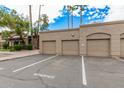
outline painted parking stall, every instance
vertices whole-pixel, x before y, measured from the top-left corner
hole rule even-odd
[[[80,88],[78,87],[82,88],[82,60],[81,56],[67,56],[49,55],[36,55],[34,56],[17,59],[7,61],[0,63],[1,67],[4,67],[4,69],[0,71],[0,87],[4,86],[9,87],[46,87],[55,87],[64,88],[69,87]],[[35,61],[36,59],[40,61]],[[4,80],[4,84],[2,83]],[[2,84],[4,85],[1,85]]]

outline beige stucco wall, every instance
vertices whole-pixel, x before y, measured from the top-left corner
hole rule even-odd
[[[123,32],[124,34],[124,22],[123,21],[119,22],[112,22],[97,24],[82,26],[80,28],[80,38],[81,44],[82,42],[84,46],[82,47],[80,43],[80,50],[81,48],[80,54],[82,54],[86,55],[86,44],[87,36],[93,34],[98,33],[102,33],[107,34],[111,36],[110,39],[110,44],[111,42],[110,46],[111,44],[110,51],[110,55],[113,56],[120,56],[120,36]],[[99,36],[95,37],[98,38],[98,37]],[[101,35],[100,37],[102,38]]]
[[[124,38],[124,21],[116,21],[114,22],[99,23],[80,26],[80,28],[78,29],[62,30],[51,31],[43,32],[40,33],[40,53],[42,53],[42,41],[51,40],[56,40],[56,48],[57,54],[61,54],[62,49],[61,46],[62,48],[61,42],[62,40],[66,40],[79,39],[80,51],[80,55],[86,55],[87,41],[88,38],[95,39],[110,38],[110,56],[120,56],[120,38]],[[93,35],[89,37],[88,37],[89,35]]]
[[[62,54],[62,40],[74,40],[79,39],[79,29],[74,29],[66,30],[68,29],[64,30],[59,30],[51,31],[47,32],[49,31],[45,32],[41,32],[40,35],[40,41],[39,39],[40,43],[38,44],[40,44],[39,49],[40,47],[40,52],[42,55],[42,41],[45,41],[56,40],[56,53],[60,55]]]

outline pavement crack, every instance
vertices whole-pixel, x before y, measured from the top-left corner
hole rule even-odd
[[[39,81],[40,79],[41,85],[42,83],[45,87],[46,88],[57,88],[54,86],[50,85],[46,83],[45,82],[43,78],[38,76]]]
[[[39,81],[40,79],[41,85],[42,83],[45,87],[46,88],[57,88],[54,86],[50,85],[46,83],[45,82],[43,78],[39,76],[38,77]],[[40,74],[40,71],[45,68],[49,66],[50,64],[54,64],[52,63],[47,64],[46,67],[45,65],[43,69],[43,67],[38,69],[36,72],[38,74]]]

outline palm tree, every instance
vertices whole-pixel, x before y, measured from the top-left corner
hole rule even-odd
[[[39,13],[38,20],[39,20],[40,20],[41,10],[41,5],[39,5]],[[40,33],[40,26],[39,21],[38,22],[38,30]]]
[[[84,11],[84,7],[88,6],[86,5],[81,5],[77,6],[80,8],[80,26],[83,22],[82,12]]]
[[[32,31],[32,7],[33,6],[29,5],[29,14],[30,22],[30,26],[31,36],[33,34]]]
[[[46,14],[42,14],[42,16],[40,20],[38,21],[42,22],[42,24],[40,28],[41,31],[45,31],[48,30],[49,22],[48,16]]]
[[[80,9],[80,26],[83,22],[82,12],[84,11],[84,7],[88,6],[86,5],[71,5],[73,6],[69,5],[67,7],[68,13],[69,11],[68,18],[68,29],[70,25],[69,26],[70,20],[70,13],[71,15],[71,28],[73,28],[73,12],[77,10],[79,7]]]
[[[33,35],[32,22],[32,7],[33,6],[29,5],[29,14],[30,18],[29,16],[30,20],[30,29],[31,35],[31,39],[32,47],[33,45]],[[35,47],[33,47],[33,48],[34,48]]]
[[[39,10],[38,21],[36,22],[37,24],[37,28],[39,28],[35,30],[35,41],[36,43],[35,48],[39,49],[38,48],[39,44],[39,39],[38,32],[40,32],[40,22],[39,22],[41,14],[41,5],[39,5]]]
[[[74,9],[73,11],[73,6],[71,6],[71,22],[72,24],[71,25],[73,29],[73,13]]]
[[[68,30],[70,27],[70,6],[68,4],[67,8],[68,16],[67,21],[68,19]]]
[[[82,9],[83,9],[81,4],[80,7],[80,26],[82,23]]]
[[[70,10],[71,18],[71,28],[73,28],[73,10],[74,12],[73,7],[75,6],[70,6]]]
[[[78,8],[78,6],[76,5],[71,5],[73,6],[69,5],[68,6],[69,15],[71,14],[71,28],[73,28],[73,12],[77,10]],[[69,19],[69,17],[68,18],[69,21],[67,22],[69,23],[70,20]]]
[[[41,14],[41,7],[45,6],[43,5],[39,5],[39,9],[38,22],[38,30],[40,33],[40,26]]]

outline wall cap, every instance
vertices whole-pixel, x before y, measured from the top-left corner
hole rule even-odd
[[[102,26],[107,25],[120,24],[124,24],[124,20],[119,20],[121,21],[113,21],[100,23],[95,23],[83,25],[79,26],[81,27],[89,27]]]
[[[71,29],[61,29],[55,30],[51,30],[40,32],[38,33],[48,33],[55,32],[59,32],[72,31],[79,30],[79,28],[75,28]]]

